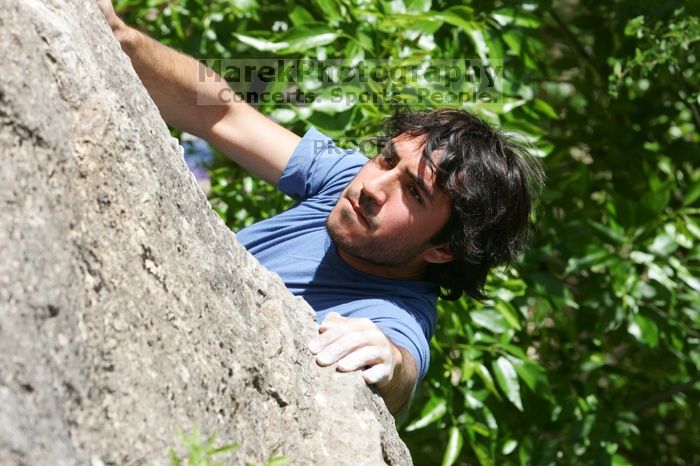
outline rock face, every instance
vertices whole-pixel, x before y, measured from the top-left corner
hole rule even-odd
[[[288,293],[277,276],[263,269],[236,241],[234,236],[210,209],[153,104],[91,0],[0,0],[0,155],[0,465],[113,465],[168,464],[168,448],[182,451],[175,430],[189,431],[196,425],[206,434],[216,432],[220,443],[239,443],[242,449],[223,459],[228,464],[263,463],[273,455],[291,455],[291,465],[409,464],[411,460],[381,399],[367,388],[358,374],[341,374],[317,367],[305,345],[316,329],[309,306]]]

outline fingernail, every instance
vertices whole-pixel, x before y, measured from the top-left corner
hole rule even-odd
[[[314,339],[313,339],[309,342],[308,346],[309,350],[313,353],[315,354],[319,352],[320,350],[320,344]]]

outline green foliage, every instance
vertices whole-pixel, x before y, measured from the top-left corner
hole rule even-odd
[[[473,57],[494,65],[503,59],[502,78],[496,85],[503,98],[494,103],[466,102],[464,107],[526,138],[545,165],[549,180],[538,211],[531,249],[512,268],[494,270],[488,283],[489,299],[480,303],[467,300],[440,303],[438,328],[431,344],[432,366],[409,413],[398,424],[417,464],[554,465],[700,464],[700,372],[700,99],[700,6],[675,0],[653,5],[626,0],[577,2],[475,0],[465,3],[448,0],[312,0],[307,2],[154,0],[144,3],[128,0],[118,2],[126,17],[166,43],[199,57],[240,58],[300,57],[345,59],[351,62],[383,58],[397,62]],[[362,138],[381,133],[382,121],[394,108],[388,101],[360,105],[262,106],[261,110],[301,134],[310,124],[335,137]],[[284,209],[290,202],[240,170],[226,167],[213,172],[213,203],[231,227],[238,228]],[[388,81],[381,83],[414,106],[445,106],[445,102],[417,102],[412,86]]]
[[[271,217],[291,207],[292,201],[288,197],[280,195],[275,187],[253,177],[237,166],[225,166],[211,170],[210,175],[212,183],[210,200],[215,211],[220,215],[227,225],[235,231],[250,225],[256,221]]]
[[[691,102],[698,102],[698,77],[690,72],[693,68],[693,62],[687,60],[694,60],[693,49],[697,50],[697,44],[700,40],[700,18],[687,15],[684,8],[679,8],[668,21],[659,20],[651,27],[645,25],[645,17],[642,15],[629,20],[624,30],[625,36],[633,36],[639,41],[633,57],[626,57],[619,60],[611,59],[613,73],[609,76],[611,85],[611,94],[616,95],[617,91],[623,84],[629,87],[634,87],[637,82],[644,88],[648,87],[648,78],[653,78],[663,73],[668,72],[676,75],[680,79],[679,83],[689,80],[686,84],[684,90],[691,89],[696,91],[685,97]]]
[[[187,435],[179,431],[178,436],[187,450],[187,455],[181,458],[172,448],[169,453],[172,466],[224,466],[224,462],[214,462],[214,457],[226,453],[230,453],[237,450],[241,447],[235,444],[231,444],[215,447],[216,439],[216,435],[212,434],[204,440],[198,428],[194,428],[191,434]]]
[[[202,438],[200,430],[195,426],[190,434],[186,434],[178,430],[178,436],[188,453],[183,457],[179,455],[172,449],[168,452],[172,466],[223,466],[228,463],[221,461],[215,462],[214,458],[226,453],[233,453],[239,449],[241,445],[233,444],[229,444],[216,447],[216,435],[213,434],[206,438]],[[292,458],[288,455],[276,455],[271,457],[265,462],[264,466],[281,466],[288,463]],[[257,463],[247,462],[245,466],[256,466]]]

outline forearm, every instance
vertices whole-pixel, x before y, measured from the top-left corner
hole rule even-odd
[[[136,71],[158,108],[164,120],[175,127],[205,139],[233,160],[257,176],[276,185],[287,162],[300,138],[261,114],[245,102],[237,100],[226,82],[217,74],[194,59],[167,47],[128,26],[115,15],[111,27],[124,52],[129,56]]]
[[[165,121],[178,128],[195,135],[206,138],[210,136],[207,132],[229,112],[229,107],[221,101],[222,92],[227,92],[229,86],[222,78],[196,60],[161,44],[120,21],[113,28],[114,34],[124,51],[129,57],[137,73],[159,110]]]
[[[400,362],[396,364],[393,375],[390,380],[383,384],[376,384],[376,388],[384,400],[390,412],[395,415],[408,408],[412,399],[417,381],[417,367],[413,357],[409,351],[392,344],[395,357]]]

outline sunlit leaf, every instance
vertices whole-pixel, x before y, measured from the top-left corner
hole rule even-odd
[[[442,462],[442,466],[450,466],[454,464],[458,457],[463,445],[463,438],[461,432],[457,426],[452,426],[449,431],[448,437],[448,441],[443,458]]]
[[[429,404],[425,406],[419,418],[409,424],[405,429],[407,431],[411,431],[423,428],[441,419],[447,411],[447,402],[443,399],[433,398]]]
[[[509,325],[503,315],[499,312],[494,310],[487,309],[485,310],[476,310],[470,312],[470,317],[475,324],[479,326],[487,329],[495,333],[502,333],[509,329]]]
[[[518,315],[516,311],[510,303],[503,301],[497,301],[494,306],[497,311],[501,314],[511,329],[512,328],[516,330],[521,330],[520,322]]]
[[[516,371],[511,362],[506,357],[499,357],[492,366],[499,386],[509,400],[522,412],[523,409],[520,393],[520,388]]]
[[[343,19],[341,12],[341,8],[339,3],[335,0],[314,0],[314,3],[319,6],[322,10],[326,18],[333,21],[338,21]]]
[[[441,18],[441,19],[448,23],[462,28],[469,31],[475,28],[476,24],[474,21],[474,11],[472,8],[465,6],[454,6],[448,8],[437,15]]]
[[[309,11],[302,6],[296,5],[292,10],[289,15],[290,19],[294,25],[300,25],[306,23],[313,23],[315,20]]]
[[[260,51],[278,51],[289,47],[289,44],[286,42],[274,42],[263,39],[258,38],[249,36],[242,34],[233,34],[239,41],[256,49]]]
[[[479,363],[476,367],[476,373],[479,375],[487,390],[493,394],[500,400],[500,395],[497,390],[491,375],[485,365]]]
[[[539,27],[540,22],[534,15],[512,8],[502,8],[492,12],[492,17],[502,26],[513,24],[520,27],[533,28]]]
[[[287,44],[283,50],[287,53],[299,53],[334,42],[338,37],[338,33],[334,30],[325,26],[309,26],[304,25],[300,26],[296,26],[280,37],[281,43]]]
[[[652,348],[657,346],[659,341],[659,331],[657,325],[650,319],[639,314],[634,314],[628,325],[628,332],[641,342],[646,344]]]
[[[477,443],[471,443],[471,446],[481,466],[495,466],[495,462],[491,455],[485,447],[484,445]]]
[[[501,451],[503,455],[508,455],[514,451],[518,444],[517,440],[509,439],[505,441]]]

